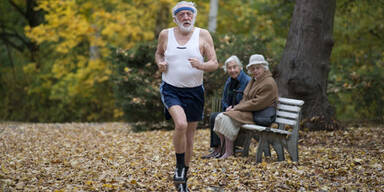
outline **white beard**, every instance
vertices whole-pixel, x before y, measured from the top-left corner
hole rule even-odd
[[[193,18],[190,24],[190,26],[186,27],[183,26],[184,23],[179,22],[177,18],[176,19],[176,23],[182,32],[188,32],[192,31],[194,26],[195,20],[195,18]]]

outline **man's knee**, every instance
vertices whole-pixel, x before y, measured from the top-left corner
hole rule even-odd
[[[179,131],[186,132],[188,127],[188,123],[185,121],[176,121],[175,124],[175,130]]]

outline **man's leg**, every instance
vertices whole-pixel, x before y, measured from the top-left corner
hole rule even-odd
[[[185,113],[182,107],[178,105],[174,105],[168,109],[169,112],[174,122],[175,130],[174,129],[173,140],[174,147],[176,154],[176,168],[175,172],[174,179],[175,184],[181,183],[185,183],[186,181],[185,159],[186,150],[187,138],[186,136],[187,134],[188,123],[187,122]]]
[[[194,136],[196,131],[197,125],[198,127],[198,122],[189,122],[186,134],[186,144],[185,163],[185,172],[186,180],[188,179],[187,174],[189,169],[189,165],[193,154],[193,152]],[[182,186],[182,187],[184,190],[181,191],[188,191],[187,182],[187,180]]]
[[[185,153],[186,151],[186,136],[188,124],[185,113],[182,107],[178,105],[171,106],[168,110],[173,120],[175,128],[173,136],[173,142],[176,154],[177,153]]]
[[[191,160],[193,153],[194,135],[197,127],[198,126],[198,122],[189,122],[186,134],[186,147],[185,164],[188,168]]]

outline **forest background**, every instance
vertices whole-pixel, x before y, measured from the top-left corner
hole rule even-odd
[[[46,122],[93,122],[120,121],[135,122],[137,130],[154,129],[168,127],[163,118],[163,111],[158,88],[162,78],[154,62],[157,36],[161,29],[174,26],[171,15],[171,9],[177,1],[173,0],[69,0],[65,1],[51,0],[6,0],[0,2],[0,121]],[[336,110],[336,119],[345,122],[368,121],[376,123],[383,123],[384,117],[384,64],[384,2],[380,0],[360,1],[338,0],[335,14],[333,38],[335,42],[331,57],[330,72],[328,78],[328,99]],[[272,72],[281,59],[290,25],[294,5],[294,1],[277,0],[228,0],[219,2],[216,31],[212,33],[220,67],[230,55],[238,55],[244,65],[251,54],[260,53],[267,57],[271,65]],[[205,73],[204,84],[206,91],[206,117],[212,109],[210,97],[220,96],[227,75],[220,69],[212,73]],[[196,26],[204,28],[208,27],[210,0],[196,0],[198,11]]]

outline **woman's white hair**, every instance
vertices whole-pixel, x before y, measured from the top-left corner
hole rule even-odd
[[[178,2],[172,9],[172,16],[175,17],[176,17],[175,12],[178,8],[182,7],[182,5],[185,5],[192,8],[193,10],[194,8],[194,19],[197,15],[197,9],[194,2],[182,1]]]
[[[223,68],[224,71],[227,72],[227,65],[228,63],[233,61],[234,62],[239,66],[242,71],[243,67],[243,66],[238,57],[234,55],[230,56],[225,62]]]

